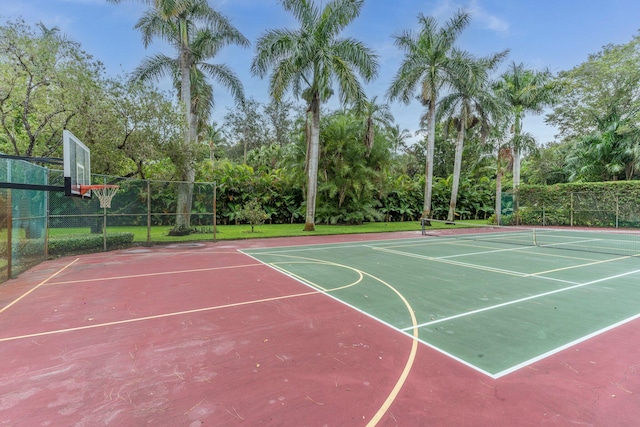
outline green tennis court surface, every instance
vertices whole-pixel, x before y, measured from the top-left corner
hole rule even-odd
[[[522,246],[492,238],[493,234],[482,234],[459,237],[422,237],[413,239],[307,246],[297,246],[243,251],[249,255],[365,313],[398,330],[418,338],[422,342],[493,378],[497,378],[640,316],[640,258],[633,256],[630,239],[617,235],[612,239],[593,234],[563,236],[538,246]],[[625,240],[621,254],[613,255],[611,240]],[[603,247],[605,253],[591,252]],[[566,250],[568,246],[579,250]]]

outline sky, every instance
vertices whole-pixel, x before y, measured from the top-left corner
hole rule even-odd
[[[460,36],[457,45],[475,55],[484,56],[509,49],[510,53],[502,65],[502,71],[512,62],[537,70],[547,69],[555,73],[575,67],[608,44],[625,44],[640,30],[640,1],[636,0],[366,0],[359,17],[349,25],[341,35],[359,39],[378,54],[380,66],[378,77],[365,87],[368,98],[377,96],[379,102],[384,101],[386,92],[403,58],[403,54],[394,45],[393,36],[405,30],[418,30],[418,13],[434,16],[442,25],[462,7],[471,13],[471,23]],[[145,50],[140,33],[133,27],[148,6],[141,0],[123,0],[116,5],[100,0],[0,0],[0,22],[21,18],[31,25],[41,22],[48,28],[57,27],[71,39],[81,44],[82,49],[104,64],[107,76],[127,75],[147,56],[162,52],[170,56],[174,54],[164,43],[154,43]],[[255,41],[268,29],[287,28],[294,29],[298,27],[294,18],[282,8],[278,0],[209,0],[209,4],[227,16],[231,22],[252,44],[251,48],[228,47],[209,62],[226,64],[234,70],[243,83],[246,96],[262,103],[268,103],[268,78],[263,80],[250,74],[250,65],[255,52]],[[389,103],[397,124],[413,133],[418,129],[423,108],[415,101],[407,105],[397,102]],[[524,130],[533,134],[540,145],[552,141],[557,130],[544,123],[544,115],[535,116],[529,115],[523,121]],[[214,96],[216,107],[212,116],[218,124],[234,104],[231,96],[214,81]],[[170,82],[158,82],[160,88],[170,90]],[[316,4],[326,4],[326,0],[316,0]]]

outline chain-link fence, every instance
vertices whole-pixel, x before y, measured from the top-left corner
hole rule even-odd
[[[560,193],[555,197],[551,197],[547,194],[542,198],[529,197],[522,201],[519,211],[520,220],[522,224],[550,226],[577,226],[600,227],[615,227],[636,228],[640,227],[640,200],[624,191],[616,192],[578,192]]]
[[[10,188],[0,188],[0,252],[2,257],[0,261],[0,282],[16,276],[31,267],[46,259],[47,253],[46,212],[49,192]],[[42,185],[47,185],[48,179],[48,169],[22,160],[0,158],[0,181],[8,183]]]
[[[152,243],[161,236],[161,241],[167,241],[169,231],[176,225],[177,213],[178,193],[184,190],[183,186],[190,186],[192,197],[189,221],[192,233],[206,235],[199,238],[215,239],[215,183],[191,183],[168,181],[141,180],[101,175],[92,175],[92,184],[118,185],[119,189],[111,202],[110,208],[101,208],[99,200],[95,195],[91,198],[68,197],[61,193],[52,193],[49,202],[49,234],[52,238],[59,235],[75,235],[116,232],[134,232],[134,241],[142,243]]]
[[[126,232],[133,234],[133,242],[141,244],[159,242],[193,240],[216,240],[215,202],[216,188],[215,183],[192,183],[130,179],[100,175],[92,175],[92,184],[118,185],[119,189],[112,201],[110,208],[102,208],[96,195],[90,198],[68,197],[61,191],[47,191],[43,189],[0,188],[0,283],[16,276],[31,267],[47,259],[50,254],[48,250],[56,240],[101,235],[107,250],[107,235]],[[64,177],[62,171],[49,169],[23,160],[0,158],[0,181],[4,182],[6,187],[35,186],[47,186],[64,187]],[[170,236],[170,231],[176,226],[178,194],[190,186],[187,192],[192,195],[190,212],[182,215],[189,215],[189,236]]]

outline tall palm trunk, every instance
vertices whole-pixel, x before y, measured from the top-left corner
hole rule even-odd
[[[521,163],[522,143],[523,143],[521,135],[522,130],[521,115],[518,111],[515,118],[514,133],[514,139],[515,143],[513,147],[513,208],[517,225],[519,222],[519,205],[518,190],[520,185]]]
[[[308,160],[307,189],[307,195],[306,218],[304,231],[315,231],[315,213],[316,205],[317,183],[319,148],[320,122],[320,102],[319,95],[316,91],[313,96],[311,103],[312,122],[311,127],[309,147]]]
[[[496,176],[496,189],[495,212],[495,221],[497,225],[501,225],[501,212],[502,182],[502,177],[503,173],[501,168],[498,163],[498,168]]]
[[[194,134],[197,133],[197,126],[194,122],[192,115],[191,103],[190,64],[188,47],[183,47],[180,57],[181,81],[181,99],[185,113],[185,121],[187,128],[185,131],[184,142],[185,150],[189,150],[194,139]],[[192,163],[188,162],[182,166],[183,169],[182,178],[183,183],[178,186],[176,224],[176,229],[188,229],[190,226],[190,217],[193,187],[193,183],[195,178],[195,173]]]
[[[461,170],[462,157],[464,141],[465,128],[463,124],[466,122],[466,118],[461,117],[461,121],[456,143],[454,159],[454,166],[452,187],[449,210],[447,220],[450,221],[455,221],[455,212],[457,201],[457,196],[459,189],[459,185]]]
[[[435,132],[436,126],[435,122],[436,112],[435,100],[436,96],[432,94],[431,98],[429,102],[427,117],[427,125],[428,132],[427,139],[425,173],[425,181],[424,202],[422,219],[431,219],[432,192],[433,186],[433,163],[435,143]]]
[[[521,172],[520,163],[521,165],[520,159],[522,150],[521,143],[522,145],[521,136],[521,117],[519,113],[515,116],[514,133],[514,141],[515,143],[513,147],[513,188],[515,192],[520,184],[520,170]]]

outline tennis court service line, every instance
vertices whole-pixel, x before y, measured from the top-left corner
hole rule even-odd
[[[640,273],[640,269],[595,280],[588,282],[554,290],[510,301],[455,315],[419,324],[418,327],[423,327],[456,319],[503,307],[555,294],[591,285],[609,280]],[[402,331],[407,331],[413,328],[411,327],[402,329]]]
[[[525,275],[525,277],[539,276],[539,275],[572,269],[585,267],[611,262],[632,258],[632,256],[621,256],[621,257],[604,260],[595,260],[591,262],[583,264],[580,264],[572,266],[562,267],[550,270],[540,272],[532,273]]]
[[[393,253],[393,254],[410,257],[448,264],[486,271],[494,272],[521,277],[526,277],[525,273],[515,271],[484,266],[452,260],[444,257],[434,257],[416,254],[385,248],[369,246],[371,249],[383,252]]]
[[[577,285],[581,284],[577,282],[558,278],[542,276],[542,274],[558,271],[565,269],[584,267],[605,262],[616,261],[630,257],[628,256],[606,260],[595,261],[588,263],[570,267],[559,268],[555,270],[551,270],[542,272],[530,273],[524,273],[510,270],[502,269],[457,261],[450,260],[449,257],[432,257],[424,255],[413,254],[401,251],[398,251],[385,248],[371,247],[371,249],[388,252],[403,256],[415,257],[421,259],[474,269],[502,274],[505,274],[524,278],[531,277],[568,284]],[[488,252],[479,252],[474,255],[480,255]]]
[[[594,259],[582,257],[543,253],[534,250],[537,248],[544,247],[549,247],[549,245],[543,246],[523,245],[523,246],[499,249],[489,246],[482,246],[484,245],[470,242],[479,242],[476,240],[468,240],[457,238],[438,238],[437,243],[474,248],[487,249],[476,252],[473,252],[443,256],[438,258],[453,258],[502,252],[532,252],[539,256],[545,256],[557,258],[567,258],[575,260],[579,260],[594,261]],[[422,246],[432,246],[436,241],[432,241],[424,244],[399,245],[385,246],[386,249],[391,248],[400,248]]]

